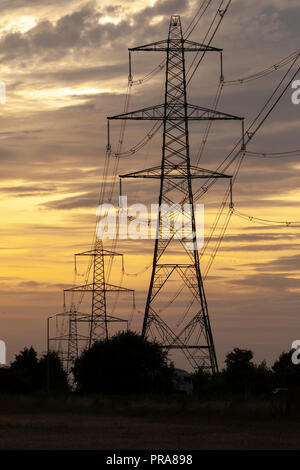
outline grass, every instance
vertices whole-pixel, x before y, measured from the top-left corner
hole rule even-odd
[[[64,395],[36,394],[32,395],[0,395],[0,412],[11,413],[69,413],[83,415],[112,416],[161,417],[177,416],[194,417],[206,416],[219,417],[241,417],[271,419],[290,415],[289,410],[279,401],[270,399],[242,400],[237,397],[225,400],[218,400],[202,401],[198,398],[182,396],[101,396],[94,395],[88,396],[82,396],[74,394]],[[295,418],[298,414],[294,409],[290,412]]]
[[[300,439],[300,419],[297,413],[280,408],[279,404],[269,399],[243,401],[237,398],[218,400],[202,401],[194,397],[112,396],[82,396],[76,395],[54,396],[43,394],[29,396],[1,396],[0,405],[0,449],[103,449],[107,450],[112,449],[171,449],[175,450],[204,449],[298,449]]]

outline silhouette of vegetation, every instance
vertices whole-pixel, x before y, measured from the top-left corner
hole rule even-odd
[[[15,370],[10,367],[0,367],[0,393],[3,394],[20,394],[18,393],[26,394],[31,391],[31,386],[28,381],[24,377],[24,375]]]
[[[122,394],[159,393],[168,393],[172,388],[172,384],[173,366],[169,365],[166,352],[162,350],[158,344],[154,342],[150,342],[134,332],[129,331],[124,333],[119,333],[107,341],[100,341],[95,343],[90,349],[83,352],[81,356],[75,363],[73,372],[78,391],[85,393]]]
[[[273,372],[276,383],[276,386],[285,387],[300,387],[300,365],[293,364],[291,356],[292,356],[293,350],[282,353],[272,367]]]
[[[39,368],[41,383],[41,387],[43,390],[47,388],[47,367],[49,367],[49,390],[53,392],[64,392],[68,390],[67,375],[63,368],[61,360],[56,352],[49,352],[49,354],[45,354],[40,358],[39,363]]]
[[[49,374],[51,391],[58,392],[68,391],[68,387],[67,376],[64,370],[60,359],[55,352],[50,352],[48,358],[47,354],[39,358],[35,350],[31,345],[30,349],[26,347],[15,356],[15,360],[11,364],[9,368],[0,368],[0,393],[31,393],[47,390],[47,375],[49,366]]]
[[[37,353],[32,346],[29,348],[25,347],[20,353],[15,356],[15,360],[11,364],[11,368],[15,375],[22,378],[27,390],[23,390],[32,392],[41,389],[41,380],[39,367],[39,363]]]
[[[253,352],[249,350],[234,348],[234,350],[226,355],[225,363],[226,367],[219,373],[213,376],[202,369],[193,374],[193,381],[195,393],[205,398],[212,397],[221,397],[225,395],[232,396],[238,396],[246,398],[253,396],[257,396],[270,395],[272,389],[275,385],[275,380],[274,373],[269,369],[264,360],[260,365],[253,364]]]
[[[226,368],[224,372],[225,379],[228,385],[231,389],[231,391],[236,391],[237,393],[241,393],[246,396],[249,394],[254,373],[253,354],[252,350],[247,350],[235,348],[232,352],[227,355],[225,360]]]
[[[94,344],[91,349],[85,350],[75,363],[73,370],[77,393],[97,393],[114,395],[143,394],[157,394],[174,392],[173,377],[174,366],[169,363],[167,353],[161,349],[158,343],[150,342],[133,332],[119,333],[107,341],[100,341]],[[294,410],[300,393],[300,365],[293,364],[291,356],[293,351],[283,352],[270,368],[263,362],[257,365],[253,361],[253,354],[251,350],[235,348],[226,355],[225,366],[219,373],[213,376],[202,367],[192,375],[195,396],[203,400],[240,397],[247,400],[255,397],[272,398],[272,390],[278,388],[289,390],[273,394],[273,400],[281,401],[286,409],[291,401]],[[67,376],[57,353],[51,352],[40,357],[32,346],[19,352],[9,367],[0,367],[0,394],[30,394],[47,390],[47,377],[49,377],[50,392],[57,393],[69,391]]]

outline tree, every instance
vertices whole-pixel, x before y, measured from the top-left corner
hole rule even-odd
[[[170,390],[172,386],[173,367],[168,364],[167,355],[156,342],[150,342],[134,332],[129,331],[116,334],[111,339],[97,342],[89,349],[84,351],[81,356],[76,361],[73,370],[73,372],[78,391],[89,393],[90,392],[109,394],[134,394],[151,392],[156,393],[165,392]]]
[[[273,364],[272,368],[274,375],[277,387],[300,387],[300,365],[293,364],[292,359],[293,350],[281,353],[278,360]]]
[[[199,367],[197,371],[195,371],[192,375],[193,390],[195,394],[205,395],[208,392],[212,377],[211,374],[201,367]]]
[[[32,346],[29,348],[25,347],[20,353],[15,356],[15,360],[11,364],[11,369],[17,373],[27,383],[28,391],[35,391],[41,388],[41,381],[38,358],[35,350]]]
[[[22,393],[27,394],[31,389],[30,384],[20,372],[10,367],[0,367],[0,394],[18,394]]]
[[[260,395],[269,395],[274,386],[274,379],[272,370],[268,368],[265,361],[262,361],[259,365],[255,365],[252,373],[251,390],[253,394]]]
[[[49,360],[47,354],[38,359],[37,353],[32,346],[29,348],[25,347],[20,353],[15,356],[15,360],[11,364],[11,369],[19,378],[21,383],[26,384],[26,388],[22,387],[21,393],[25,390],[29,392],[34,392],[46,390],[47,386],[47,367],[49,366],[51,391],[65,391],[68,389],[67,376],[64,370],[59,356],[54,352],[49,352]]]
[[[233,392],[238,392],[243,393],[246,397],[250,390],[250,385],[253,378],[254,370],[254,365],[252,361],[253,357],[253,353],[251,350],[247,350],[236,348],[232,352],[227,354],[225,362],[226,368],[224,374],[229,386]]]
[[[15,360],[11,364],[12,367],[16,369],[24,369],[32,371],[37,367],[38,363],[37,353],[34,349],[32,345],[30,348],[25,347],[20,353],[15,356]]]
[[[41,388],[45,390],[47,387],[47,382],[48,366],[49,368],[49,388],[50,392],[63,392],[68,390],[68,386],[67,375],[64,369],[61,361],[57,353],[50,351],[49,353],[42,356],[39,361],[39,367],[41,378]]]

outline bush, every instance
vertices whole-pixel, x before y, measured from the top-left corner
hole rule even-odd
[[[17,377],[20,382],[21,392],[35,392],[45,390],[47,389],[47,381],[48,365],[49,367],[49,377],[50,391],[54,391],[59,392],[68,390],[67,375],[64,370],[59,356],[54,352],[49,352],[49,355],[44,355],[38,360],[37,353],[32,346],[29,348],[25,347],[15,358],[11,365],[11,377]]]
[[[78,391],[86,393],[121,394],[160,393],[170,391],[172,388],[172,381],[173,367],[168,364],[167,355],[157,343],[148,341],[137,334],[131,331],[123,333],[119,333],[107,341],[100,341],[95,343],[90,349],[86,350],[82,353],[81,357],[76,360],[73,370],[73,372]]]

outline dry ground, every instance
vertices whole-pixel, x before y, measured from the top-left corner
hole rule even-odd
[[[0,449],[58,450],[62,449],[71,450],[75,449],[90,450],[119,450],[123,449],[134,450],[144,449],[155,450],[228,449],[300,449],[300,419],[282,418],[262,419],[224,416],[220,418],[216,417],[186,416],[144,417],[87,415],[67,413],[7,413],[2,410],[0,418]]]

